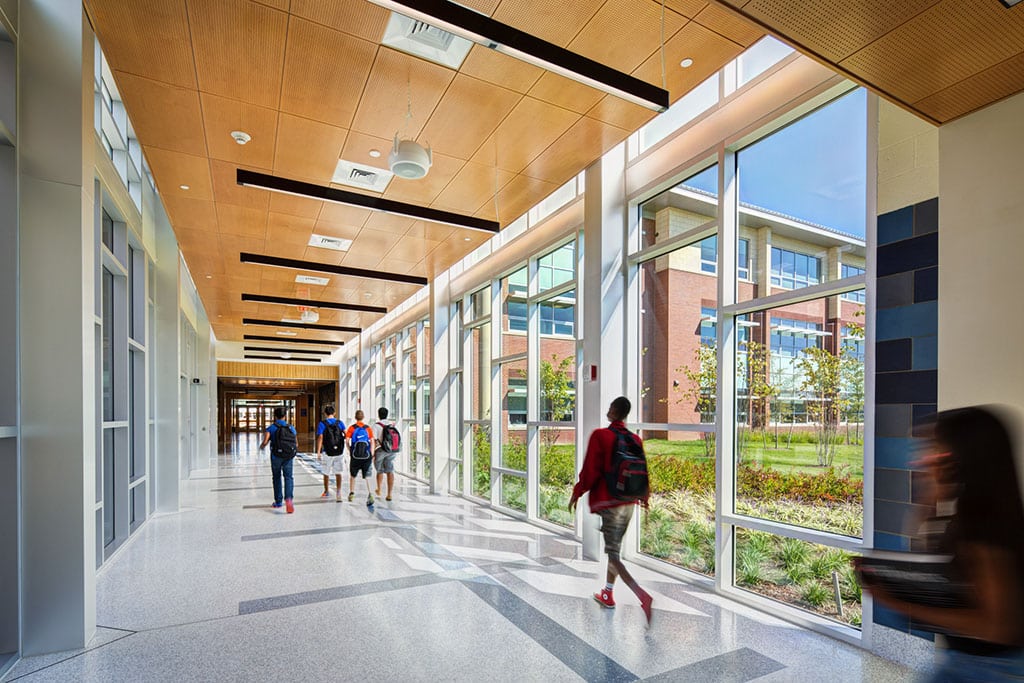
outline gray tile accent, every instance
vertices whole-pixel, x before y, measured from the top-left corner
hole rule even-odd
[[[876,499],[903,502],[910,502],[911,480],[911,472],[907,470],[880,468],[876,468],[875,473]]]
[[[679,681],[714,681],[728,683],[743,683],[786,668],[783,664],[750,648],[741,648],[699,661],[644,679],[645,682],[672,683]]]
[[[464,586],[473,592],[517,627],[586,681],[635,681],[638,677],[514,594],[503,586],[476,582],[463,582]]]
[[[357,525],[308,529],[249,535],[240,537],[242,542],[247,542],[278,539],[278,538],[301,537],[306,536],[375,529],[376,530],[382,529],[380,524],[363,524]]]
[[[912,421],[911,408],[910,404],[885,404],[876,406],[876,423],[875,428],[876,436],[885,437],[906,437],[911,435]]]
[[[413,576],[401,577],[380,581],[322,589],[240,602],[238,608],[239,615],[270,611],[292,607],[379,593],[418,587],[450,581],[450,579],[431,574],[423,574]]]
[[[877,308],[883,309],[906,306],[914,303],[914,273],[910,271],[878,278],[876,294]]]

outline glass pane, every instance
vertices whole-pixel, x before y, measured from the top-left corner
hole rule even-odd
[[[129,455],[128,459],[129,467],[129,478],[133,482],[136,476],[136,440],[133,438],[136,430],[136,399],[138,394],[136,390],[136,352],[132,351],[129,353],[128,374],[128,389],[129,393],[128,408],[128,418],[130,427],[129,440]]]
[[[543,292],[548,289],[560,286],[575,279],[575,269],[576,261],[575,240],[542,257],[538,261],[539,292]]]
[[[463,463],[460,461],[456,461],[451,463],[451,472],[452,480],[450,484],[452,490],[459,493],[463,493]]]
[[[764,38],[749,48],[737,58],[737,87],[741,87],[792,53],[793,49],[776,39],[769,36]]]
[[[491,430],[489,425],[483,424],[472,424],[469,429],[473,474],[472,493],[483,498],[490,498],[491,474]]]
[[[404,347],[405,351],[405,360],[409,378],[415,378],[419,373],[417,362],[417,333],[416,326],[413,326],[408,329]]]
[[[501,365],[501,387],[502,433],[501,437],[502,451],[500,466],[525,472],[526,466],[527,393],[527,361],[517,361]]]
[[[114,382],[114,349],[113,345],[114,309],[113,295],[114,291],[114,276],[108,269],[102,268],[102,312],[103,404],[103,420],[112,422],[115,418],[113,386]]]
[[[132,339],[138,340],[136,328],[136,309],[135,300],[136,292],[139,288],[137,280],[135,257],[135,251],[133,247],[129,246],[127,263],[128,269],[128,300],[129,334]]]
[[[561,295],[540,303],[539,308],[539,332],[541,336],[576,337],[576,294],[574,289]]]
[[[647,460],[652,492],[649,510],[641,516],[640,551],[678,566],[710,576],[715,574],[715,478],[714,433],[645,430],[642,434]]]
[[[422,367],[419,371],[419,375],[429,375],[431,371],[431,367],[433,350],[433,340],[429,324],[426,324],[420,332],[423,355],[423,360]]]
[[[641,208],[641,249],[667,240],[714,219],[718,214],[717,202],[718,172],[716,164],[682,182],[678,185],[643,204]]]
[[[643,264],[640,269],[640,327],[641,403],[636,419],[648,423],[714,423],[715,393],[717,385],[716,334],[717,278],[690,266],[695,263],[696,247],[685,247]]]
[[[104,435],[103,456],[103,543],[105,547],[114,542],[115,532],[115,429],[103,429]]]
[[[834,296],[752,314],[740,322],[741,332],[737,350],[736,429],[736,513],[861,538],[863,517],[864,305]]]
[[[854,555],[843,550],[759,531],[736,528],[735,543],[735,582],[737,586],[780,602],[794,606],[832,620],[856,627],[861,626],[861,591],[851,564]]]
[[[501,355],[505,356],[526,352],[527,310],[526,298],[527,294],[527,268],[523,268],[502,280],[503,318],[501,349]]]
[[[490,288],[485,288],[470,295],[470,320],[476,320],[491,314],[491,307]]]
[[[719,76],[717,72],[697,86],[671,106],[668,110],[655,118],[640,130],[640,152],[645,151],[672,133],[679,129],[716,104],[719,97]]]
[[[113,219],[104,209],[102,212],[101,241],[112,253],[114,249],[113,239],[114,231]]]
[[[840,278],[840,259],[863,263],[865,252],[867,107],[865,90],[859,88],[740,151],[737,156],[740,203],[739,214],[740,238],[749,240],[749,284],[740,283],[737,294],[741,301],[772,294],[780,289],[794,289]]]
[[[501,490],[500,503],[505,506],[514,510],[526,512],[526,482],[525,478],[506,474],[501,474]]]
[[[576,448],[575,444],[576,430],[571,424],[564,427],[539,427],[540,450],[539,455],[540,472],[539,477],[539,516],[543,519],[570,528],[574,527],[574,516],[566,509],[576,478]]]
[[[470,384],[471,389],[470,412],[467,418],[473,420],[483,420],[491,417],[491,324],[487,323],[470,331],[470,356],[468,366],[466,370],[466,379]]]

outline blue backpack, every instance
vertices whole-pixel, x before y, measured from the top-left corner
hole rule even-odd
[[[352,459],[368,459],[371,455],[371,447],[369,433],[366,427],[362,425],[355,425],[352,432],[350,452]]]

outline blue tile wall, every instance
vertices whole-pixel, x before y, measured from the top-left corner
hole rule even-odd
[[[907,530],[907,520],[921,511],[923,478],[912,466],[920,442],[918,426],[936,412],[938,353],[938,220],[939,202],[936,198],[878,216],[877,233],[875,383],[876,418],[875,429],[875,462],[874,539],[876,548],[901,551],[909,550],[915,545]],[[875,623],[926,638],[932,637],[906,616],[875,606]]]

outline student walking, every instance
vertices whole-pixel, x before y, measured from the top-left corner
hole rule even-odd
[[[297,453],[297,444],[296,431],[285,419],[286,413],[284,407],[276,407],[273,414],[275,419],[274,423],[267,427],[265,438],[260,446],[261,450],[271,443],[271,460],[274,494],[273,508],[281,508],[283,503],[288,514],[294,513],[293,498],[293,460]],[[284,486],[282,496],[282,476]]]
[[[387,484],[387,490],[386,501],[391,501],[394,483],[394,462],[400,448],[401,442],[400,433],[391,421],[387,420],[389,412],[387,408],[381,407],[378,411],[379,422],[376,424],[378,437],[375,441],[376,447],[374,454],[374,467],[376,471],[376,495],[380,498],[383,481],[386,474]]]
[[[366,503],[368,507],[373,505],[374,498],[370,488],[370,481],[372,462],[372,444],[374,438],[372,428],[363,423],[364,413],[358,409],[355,414],[355,423],[349,426],[346,434],[350,458],[350,492],[347,500],[353,501],[355,494],[356,476],[361,473],[366,486],[368,496]]]
[[[608,561],[606,583],[603,589],[592,596],[605,608],[614,608],[613,587],[619,575],[637,597],[650,625],[653,598],[640,587],[621,561],[620,552],[622,539],[638,502],[648,505],[649,489],[645,456],[640,438],[625,427],[624,421],[632,407],[627,397],[618,397],[611,404],[607,414],[610,427],[595,430],[590,437],[583,466],[568,505],[569,511],[574,511],[579,498],[589,492],[589,504],[591,512],[600,516]]]
[[[324,490],[321,497],[328,498],[330,476],[334,474],[336,482],[336,502],[342,502],[342,479],[344,471],[345,424],[334,416],[335,412],[334,406],[325,406],[324,411],[325,419],[319,422],[317,430],[317,452],[322,461],[322,469]]]

